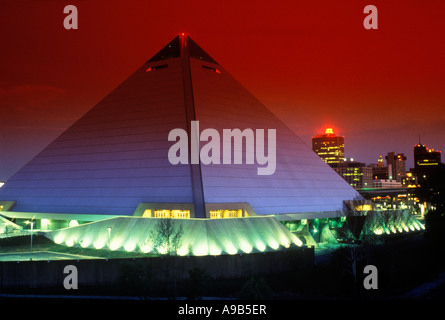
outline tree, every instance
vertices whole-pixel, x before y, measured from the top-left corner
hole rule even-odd
[[[149,240],[152,244],[153,248],[157,250],[160,254],[164,255],[173,256],[177,255],[177,251],[182,243],[183,229],[181,224],[177,224],[176,220],[168,218],[162,218],[158,220],[155,226],[155,230],[152,231],[150,235]]]
[[[358,295],[358,263],[363,259],[367,252],[367,251],[362,242],[361,236],[364,224],[366,218],[365,214],[358,210],[358,208],[366,203],[366,200],[359,198],[355,198],[355,199],[343,204],[343,210],[339,212],[339,216],[346,218],[346,219],[343,225],[343,232],[346,238],[347,245],[343,248],[338,249],[336,257],[337,261],[346,274],[350,274],[352,278],[354,293]]]
[[[155,249],[162,255],[168,256],[164,260],[163,267],[165,274],[165,278],[169,287],[172,285],[173,298],[176,298],[177,251],[182,244],[183,228],[181,224],[178,224],[176,219],[166,218],[162,218],[157,221],[154,229],[149,236],[149,241],[154,249]],[[171,273],[173,270],[173,279],[171,279]]]

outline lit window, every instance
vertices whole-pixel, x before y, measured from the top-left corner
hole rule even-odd
[[[189,219],[190,217],[190,210],[155,210],[154,213],[154,217],[159,218],[170,218],[185,219]]]
[[[143,213],[142,217],[151,217],[151,210],[150,209],[146,209]]]
[[[210,67],[203,65],[202,64],[202,68],[212,71],[219,74],[222,72],[220,70],[216,68]]]
[[[243,211],[242,209],[238,209],[236,210],[210,210],[210,217],[211,219],[230,218],[239,218],[243,217]]]
[[[146,70],[146,72],[154,71],[164,69],[168,67],[168,64],[163,64],[165,65],[161,65],[150,67],[149,66]]]

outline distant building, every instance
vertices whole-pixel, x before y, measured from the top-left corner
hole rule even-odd
[[[416,188],[418,185],[418,178],[416,174],[415,174],[412,169],[411,171],[407,172],[405,177],[403,178],[402,179],[402,186],[405,186],[409,188]]]
[[[406,173],[406,158],[404,154],[402,153],[395,154],[394,152],[389,152],[385,158],[387,161],[387,165],[389,177],[387,178],[396,180],[397,182],[401,182],[404,177],[405,177]]]
[[[312,150],[319,155],[320,158],[330,165],[344,162],[344,136],[338,136],[334,133],[332,128],[327,128],[324,134],[319,134],[312,138]]]
[[[352,187],[356,189],[367,188],[372,187],[373,183],[373,169],[365,164],[360,162],[354,161],[347,161],[331,165],[335,171],[347,181]]]
[[[373,179],[389,179],[388,168],[389,167],[385,166],[384,161],[382,155],[380,155],[380,156],[377,163],[375,164],[371,164],[368,166],[372,168],[372,175]]]
[[[414,146],[414,171],[418,178],[419,182],[427,178],[432,173],[436,170],[441,162],[441,151],[437,151],[428,148],[424,145],[420,143]]]
[[[375,188],[395,188],[402,187],[402,183],[395,180],[389,179],[377,179],[372,181],[372,187]]]

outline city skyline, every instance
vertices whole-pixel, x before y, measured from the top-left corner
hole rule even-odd
[[[63,29],[63,4],[51,1],[1,3],[1,33],[5,48],[0,54],[3,62],[0,74],[0,100],[3,122],[0,131],[0,179],[5,180],[11,176],[115,87],[176,34],[186,32],[206,47],[208,52],[230,72],[309,146],[313,135],[320,133],[327,127],[332,127],[336,133],[345,137],[345,156],[366,163],[376,163],[379,156],[392,152],[406,154],[408,169],[414,166],[413,148],[419,141],[430,148],[444,150],[445,118],[443,110],[445,66],[439,63],[445,54],[445,46],[438,36],[444,33],[441,14],[445,5],[440,1],[431,1],[419,7],[415,2],[395,1],[389,4],[379,0],[373,3],[379,10],[379,30],[364,30],[363,23],[365,2],[347,1],[341,3],[319,2],[312,4],[308,2],[261,2],[237,4],[229,1],[218,7],[203,1],[172,4],[147,4],[136,2],[131,6],[111,0],[105,6],[94,2],[76,2],[79,12],[79,30]]]

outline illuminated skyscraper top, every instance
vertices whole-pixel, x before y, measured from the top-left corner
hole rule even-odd
[[[312,138],[312,150],[319,155],[322,160],[329,164],[335,164],[344,162],[344,136],[337,136],[334,132],[332,128],[326,128],[325,133],[323,134],[319,134]]]

